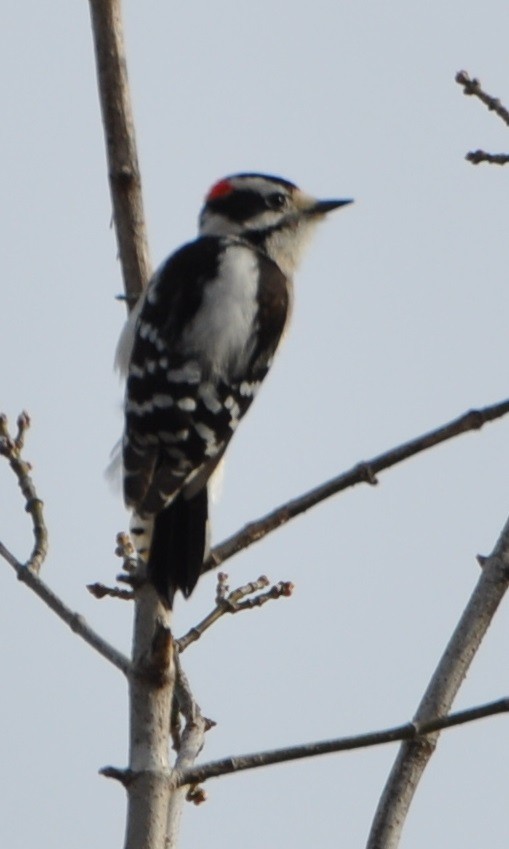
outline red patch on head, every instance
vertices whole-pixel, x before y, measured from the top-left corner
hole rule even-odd
[[[233,191],[233,187],[231,183],[228,179],[223,179],[213,185],[206,197],[206,202],[211,201],[225,196],[229,194]]]

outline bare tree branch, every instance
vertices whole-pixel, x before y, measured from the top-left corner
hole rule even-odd
[[[177,778],[179,785],[198,782],[232,773],[290,761],[356,749],[373,747],[403,740],[417,741],[421,745],[425,745],[429,735],[445,729],[472,722],[485,717],[509,712],[509,697],[488,704],[457,712],[446,717],[433,718],[425,722],[414,721],[380,731],[371,732],[364,734],[255,753],[233,756],[200,765],[181,771]]]
[[[215,607],[202,621],[192,628],[184,636],[177,640],[177,646],[180,653],[186,650],[191,644],[199,639],[203,634],[207,630],[224,615],[237,613],[241,611],[263,606],[268,601],[291,595],[294,586],[289,582],[279,582],[263,593],[259,591],[268,586],[270,582],[266,576],[262,576],[257,580],[230,592],[226,582],[229,576],[221,572],[218,576],[217,603]],[[248,596],[255,594],[252,598]]]
[[[374,486],[377,482],[376,474],[426,450],[466,432],[479,429],[486,423],[497,419],[509,413],[509,399],[499,403],[477,410],[473,409],[448,423],[375,457],[367,462],[361,462],[349,470],[299,497],[287,502],[260,519],[251,522],[239,531],[213,549],[203,568],[204,573],[216,567],[240,551],[261,539],[287,522],[328,498],[359,483],[368,483]]]
[[[46,585],[30,567],[19,562],[4,545],[0,542],[0,555],[15,569],[18,579],[31,588],[57,615],[63,621],[80,637],[128,677],[130,669],[130,660],[111,645],[89,626],[83,616],[67,607],[57,595]]]
[[[130,677],[130,749],[128,774],[136,777],[127,783],[128,805],[125,849],[160,849],[165,843],[168,805],[170,800],[168,735],[175,678],[172,651],[169,611],[164,608],[152,586],[143,581],[144,575],[140,567],[130,581],[135,597],[132,673]],[[120,0],[90,0],[98,80],[108,159],[110,187],[127,303],[130,307],[151,276],[134,129],[127,76]]]
[[[128,82],[120,0],[89,0],[90,4],[99,92],[105,134],[110,186],[119,253],[128,305],[132,306],[151,276],[151,270],[145,221],[132,108]]]
[[[116,587],[109,587],[99,582],[87,585],[88,591],[97,599],[102,599],[106,597],[115,598],[122,600],[131,601],[134,599],[134,593],[130,590],[126,590]]]
[[[6,415],[0,414],[0,454],[6,457],[16,477],[25,500],[25,509],[31,516],[34,535],[34,545],[26,566],[31,569],[33,573],[38,574],[47,555],[48,547],[48,535],[43,513],[43,503],[37,494],[30,474],[31,468],[30,464],[22,459],[21,452],[24,446],[25,435],[30,425],[30,419],[28,413],[24,412],[19,415],[17,422],[17,433],[15,437],[11,437],[8,427],[8,421]]]
[[[135,620],[134,625],[132,671],[129,681],[130,689],[130,743],[128,775],[133,778],[126,785],[128,804],[125,849],[161,849],[165,844],[167,813],[171,790],[169,756],[169,723],[175,683],[174,646],[169,625],[169,613],[162,606],[153,587],[147,583],[135,591]]]
[[[468,96],[476,96],[481,102],[485,104],[490,111],[494,111],[502,120],[509,127],[509,112],[499,99],[492,96],[485,92],[482,87],[479,79],[470,77],[466,71],[462,70],[456,74],[455,81],[463,87],[464,94]]]
[[[509,519],[492,554],[483,561],[482,573],[468,603],[431,680],[415,715],[414,723],[422,728],[432,717],[445,717],[448,712],[484,636],[509,585]],[[427,764],[435,749],[438,738],[437,733],[424,739],[411,740],[402,745],[378,805],[368,843],[366,849],[394,849],[398,846],[401,833],[415,790]]]
[[[16,572],[18,579],[26,584],[78,635],[126,675],[129,675],[130,663],[126,657],[107,642],[88,625],[82,615],[70,610],[52,590],[38,577],[38,573],[47,553],[48,543],[47,533],[43,513],[43,502],[39,497],[29,473],[31,465],[21,457],[24,439],[31,420],[26,412],[18,416],[16,437],[12,437],[9,432],[6,415],[0,415],[0,454],[5,456],[16,476],[26,502],[26,510],[31,515],[35,542],[32,552],[27,562],[23,565],[0,541],[0,554],[12,567]]]
[[[493,164],[506,165],[509,161],[509,154],[492,154],[480,149],[468,152],[465,157],[466,159],[474,164],[479,164],[483,162],[487,162]]]
[[[456,74],[455,81],[463,87],[464,94],[468,96],[474,96],[487,106],[490,111],[494,111],[508,127],[509,125],[509,112],[499,99],[492,96],[487,93],[482,89],[480,81],[475,78],[471,78],[466,71],[461,71]],[[474,151],[467,152],[465,159],[474,164],[478,164],[484,162],[495,164],[503,165],[509,162],[509,154],[492,154],[481,149]]]

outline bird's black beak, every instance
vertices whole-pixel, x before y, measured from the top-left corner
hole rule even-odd
[[[323,215],[335,209],[353,203],[353,199],[341,199],[339,200],[318,200],[309,210],[310,215]]]

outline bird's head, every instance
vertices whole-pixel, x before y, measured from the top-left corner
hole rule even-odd
[[[299,261],[303,249],[316,224],[330,211],[350,203],[351,199],[333,200],[319,200],[301,191],[295,184],[276,176],[250,173],[242,173],[227,177],[214,184],[206,196],[199,220],[200,235],[231,236],[243,239],[266,253],[286,273],[291,275]]]

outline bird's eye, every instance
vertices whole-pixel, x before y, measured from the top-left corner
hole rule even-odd
[[[282,193],[272,193],[267,199],[267,204],[270,209],[276,210],[280,210],[284,208],[287,202],[287,197]]]

